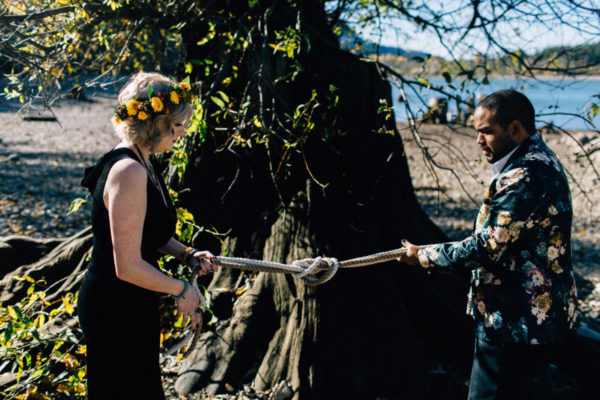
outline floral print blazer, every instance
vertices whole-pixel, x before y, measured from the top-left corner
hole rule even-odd
[[[577,295],[571,262],[571,237],[572,207],[567,178],[555,154],[546,146],[538,135],[533,135],[524,141],[510,158],[502,171],[492,182],[480,210],[472,236],[461,241],[422,246],[418,252],[422,266],[461,268],[468,268],[473,273],[467,311],[476,320],[477,337],[488,341],[540,344],[559,342],[573,326],[576,316]]]

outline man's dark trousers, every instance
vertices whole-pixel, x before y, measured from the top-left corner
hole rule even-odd
[[[511,343],[491,343],[481,339],[476,339],[470,382],[468,400],[524,400],[529,398],[533,383],[535,378],[543,373],[548,365],[556,356],[560,346],[556,344],[535,345]]]

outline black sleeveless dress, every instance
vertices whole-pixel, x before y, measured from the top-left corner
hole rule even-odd
[[[81,285],[78,298],[78,315],[87,346],[87,376],[89,400],[139,399],[152,400],[164,399],[159,362],[159,340],[160,334],[158,300],[158,294],[116,278],[108,214],[103,201],[103,193],[108,173],[116,161],[126,158],[139,160],[133,151],[127,148],[119,148],[106,153],[95,165],[86,169],[82,184],[91,191],[91,213],[93,237],[93,248],[90,262]],[[144,222],[141,248],[142,258],[157,268],[158,249],[168,242],[175,232],[176,214],[172,204],[166,205],[158,189],[148,179],[147,190],[147,209]],[[166,199],[170,198],[161,178],[161,187]]]

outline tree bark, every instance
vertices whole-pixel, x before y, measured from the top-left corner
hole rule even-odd
[[[91,226],[69,238],[61,240],[56,238],[49,243],[60,242],[52,250],[33,263],[22,265],[6,274],[0,282],[0,301],[4,304],[12,304],[23,298],[27,288],[32,284],[26,281],[13,278],[27,275],[37,281],[44,281],[49,285],[53,285],[46,298],[46,302],[62,297],[65,293],[78,291],[78,284],[87,265],[87,258],[91,251],[92,241]],[[39,247],[39,241],[35,239],[30,239],[32,252]]]
[[[322,8],[308,1],[298,11],[275,9],[269,20],[285,26],[299,11],[306,34],[310,39],[312,49],[298,60],[306,71],[294,83],[281,87],[262,87],[264,93],[277,92],[264,102],[282,110],[310,99],[310,87],[322,93],[333,84],[340,98],[335,120],[328,122],[344,134],[333,135],[327,140],[315,133],[309,135],[299,151],[292,151],[286,163],[292,166],[274,178],[274,172],[284,150],[275,137],[267,146],[241,147],[228,151],[221,148],[223,138],[211,130],[202,147],[190,146],[192,157],[179,188],[192,188],[180,195],[180,200],[204,226],[231,232],[224,246],[209,234],[200,234],[196,246],[237,256],[291,263],[295,259],[325,255],[342,260],[400,247],[402,237],[418,243],[444,240],[444,236],[421,210],[414,195],[403,147],[392,118],[376,112],[384,100],[391,105],[391,89],[375,65],[337,48],[337,40],[327,29]],[[284,379],[290,385],[295,399],[344,398],[426,398],[428,394],[428,367],[418,337],[435,337],[439,348],[450,349],[470,360],[472,328],[462,311],[466,295],[466,280],[443,274],[428,281],[423,271],[396,263],[340,271],[331,281],[319,287],[309,287],[289,276],[258,274],[249,290],[239,296],[223,294],[239,277],[239,271],[220,271],[208,288],[213,292],[222,291],[217,300],[228,299],[229,308],[218,306],[224,317],[202,337],[198,347],[182,365],[176,388],[183,395],[205,388],[212,393],[224,392],[227,384],[235,388],[252,381],[256,389],[269,389]],[[270,50],[264,57],[249,59],[243,67],[249,81],[261,73],[265,82],[275,82],[284,69]],[[433,283],[450,287],[443,298],[435,292]],[[440,339],[439,331],[449,332]]]

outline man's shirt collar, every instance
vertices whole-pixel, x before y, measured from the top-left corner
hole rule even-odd
[[[515,152],[520,146],[520,144],[519,144],[512,150],[507,154],[499,160],[495,162],[491,165],[491,169],[492,173],[490,181],[491,182],[499,175],[507,163],[509,159]]]
[[[510,158],[515,152],[522,144],[522,143],[518,145],[515,148],[502,158],[491,165],[492,175],[490,181],[491,182],[501,173]],[[534,135],[530,135],[530,138],[535,138],[537,135],[537,133],[532,134]]]

